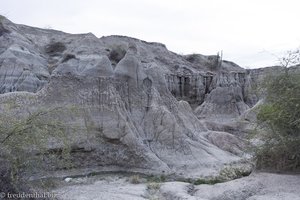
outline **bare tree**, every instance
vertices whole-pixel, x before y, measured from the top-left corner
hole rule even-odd
[[[287,51],[285,56],[280,58],[279,57],[279,61],[280,65],[286,68],[287,68],[291,66],[300,64],[300,49],[295,49],[297,50],[291,50]]]

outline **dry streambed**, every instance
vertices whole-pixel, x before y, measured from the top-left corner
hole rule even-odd
[[[198,185],[194,185],[189,183],[176,181],[170,182],[157,182],[157,180],[151,180],[137,176],[109,175],[109,174],[87,178],[88,177],[74,178],[68,178],[61,182],[57,188],[53,190],[61,200],[124,200],[141,200],[148,199],[152,200],[156,199],[163,200],[283,200],[300,200],[300,175],[291,175],[264,173],[253,173],[250,176],[222,183],[218,183],[213,185],[204,184]]]

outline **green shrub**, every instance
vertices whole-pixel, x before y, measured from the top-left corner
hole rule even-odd
[[[192,63],[194,63],[197,59],[198,55],[196,54],[193,54],[186,56],[186,60]]]
[[[129,182],[133,184],[137,184],[141,183],[141,180],[139,175],[131,175],[133,176],[129,177]]]
[[[217,178],[211,178],[209,179],[196,179],[198,180],[194,181],[194,185],[198,185],[205,184],[213,185],[215,184],[224,182],[225,181]]]
[[[72,166],[70,159],[70,155],[71,147],[66,133],[68,127],[56,117],[61,114],[62,110],[61,108],[55,108],[51,109],[41,109],[26,116],[21,116],[13,115],[10,113],[3,113],[0,117],[0,148],[1,156],[7,160],[12,165],[12,177],[16,182],[21,172],[33,172],[39,169],[44,169],[53,167],[57,168],[67,168]],[[48,143],[49,139],[54,139],[59,140],[62,144],[62,148],[53,149],[49,149]]]
[[[149,182],[165,182],[166,180],[166,176],[162,175],[156,175],[158,176],[154,175],[152,175],[148,177],[147,180]]]
[[[157,182],[151,182],[147,183],[147,189],[150,190],[159,190],[161,186],[161,184]]]
[[[300,170],[300,91],[300,73],[291,73],[288,69],[284,73],[275,77],[271,77],[267,79],[266,90],[266,103],[260,107],[257,117],[259,125],[264,131],[262,138],[264,144],[259,147],[256,152],[257,166],[260,169],[264,169],[292,171],[296,171]]]
[[[111,61],[113,66],[114,66],[118,63],[119,63],[121,59],[125,56],[126,52],[125,48],[124,47],[120,45],[115,45],[117,46],[112,47],[108,56],[110,60]]]
[[[53,42],[49,44],[45,47],[45,52],[51,56],[55,56],[59,55],[66,50],[66,46],[61,42]]]

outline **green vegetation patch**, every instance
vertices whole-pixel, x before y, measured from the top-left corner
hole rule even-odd
[[[260,107],[257,117],[259,126],[263,131],[259,131],[263,144],[256,150],[257,166],[260,169],[283,171],[300,171],[300,95],[300,72],[293,72],[287,68],[284,73],[275,77],[267,77],[265,86],[266,94],[265,104]]]

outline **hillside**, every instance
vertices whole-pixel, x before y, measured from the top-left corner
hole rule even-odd
[[[165,45],[122,36],[111,36],[98,38],[91,33],[85,34],[70,34],[54,30],[37,28],[15,24],[1,16],[0,27],[0,109],[2,120],[0,137],[2,142],[1,153],[1,160],[10,161],[6,157],[20,155],[28,160],[22,164],[21,177],[36,180],[42,177],[56,177],[74,176],[105,172],[121,172],[162,175],[166,176],[193,179],[212,177],[221,177],[228,180],[251,173],[253,166],[251,156],[247,150],[253,145],[245,138],[253,129],[255,121],[254,108],[264,96],[255,90],[266,75],[283,71],[281,67],[247,70],[230,61],[221,60],[219,56],[189,55],[181,55],[168,51]],[[10,163],[0,162],[0,170],[9,170]],[[26,167],[37,158],[43,159],[32,167]],[[18,143],[18,152],[12,153],[9,149]],[[234,176],[222,173],[225,170],[237,172]],[[57,159],[66,163],[61,164]]]

